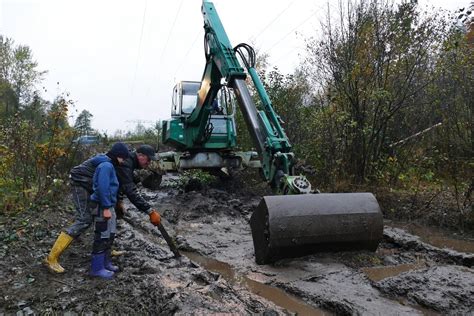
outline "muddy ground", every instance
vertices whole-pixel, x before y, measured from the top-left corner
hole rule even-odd
[[[73,213],[71,207],[62,211],[30,213],[26,219],[2,220],[0,230],[4,242],[0,251],[0,313],[23,315],[50,313],[67,313],[71,315],[87,313],[119,314],[213,314],[217,313],[277,315],[281,314],[344,315],[401,315],[406,314],[445,315],[474,314],[474,241],[468,236],[454,237],[442,231],[430,230],[413,224],[387,221],[384,230],[384,239],[375,253],[361,252],[320,253],[300,258],[281,260],[271,265],[258,266],[254,261],[249,219],[264,189],[252,192],[239,182],[218,183],[210,186],[197,184],[184,188],[177,186],[177,177],[165,176],[160,189],[156,191],[141,189],[148,200],[163,214],[164,224],[185,256],[176,260],[156,228],[149,224],[146,215],[137,212],[129,202],[125,219],[119,221],[119,231],[115,244],[116,249],[127,251],[124,255],[115,259],[121,270],[111,282],[87,277],[93,235],[91,229],[74,243],[63,256],[61,261],[67,272],[62,275],[51,275],[42,265],[42,261],[61,229],[71,221]]]

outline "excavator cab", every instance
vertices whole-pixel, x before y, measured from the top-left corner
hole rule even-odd
[[[212,135],[216,136],[226,134],[229,132],[235,134],[235,121],[234,117],[235,109],[235,103],[233,98],[231,98],[230,90],[223,86],[211,104],[210,124],[212,131]],[[172,117],[186,117],[190,116],[196,107],[198,99],[198,93],[201,83],[194,81],[181,81],[174,86],[172,100]],[[230,129],[227,128],[229,123],[230,125]]]
[[[185,127],[194,125],[188,121],[196,110],[198,100],[198,95],[201,83],[196,81],[181,81],[176,84],[173,90],[172,100],[171,121],[164,121],[163,136],[163,142],[173,144],[179,149],[184,149],[188,151],[204,151],[208,150],[213,151],[219,150],[226,151],[232,150],[236,145],[235,103],[231,95],[231,91],[224,86],[219,91],[216,96],[208,106],[209,113],[206,123],[204,135],[198,139],[191,129]]]
[[[194,115],[201,115],[202,109],[197,107],[201,82],[195,81],[179,81],[173,89],[171,112],[171,119],[163,122],[162,133],[163,144],[173,145],[178,151],[159,154],[164,170],[201,169],[207,170],[214,174],[228,176],[230,169],[239,169],[245,166],[260,167],[256,152],[235,152],[236,143],[236,129],[235,114],[236,106],[232,90],[223,85],[216,94],[215,98],[206,106],[207,116],[203,118],[205,127],[204,132],[199,134],[198,129],[191,119]]]

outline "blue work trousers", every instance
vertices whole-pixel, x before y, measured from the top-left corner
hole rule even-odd
[[[100,253],[106,251],[110,251],[115,237],[116,229],[116,214],[115,209],[112,207],[109,209],[112,215],[110,219],[105,219],[103,216],[103,208],[99,208],[97,216],[95,216],[95,229],[94,234],[93,253]]]

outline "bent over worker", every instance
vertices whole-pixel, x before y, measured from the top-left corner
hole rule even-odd
[[[71,169],[70,175],[72,196],[75,209],[75,222],[64,231],[60,233],[49,254],[45,260],[45,264],[51,272],[58,273],[62,273],[66,270],[59,264],[59,259],[62,253],[68,248],[72,241],[81,235],[92,223],[92,216],[91,211],[95,209],[98,205],[89,198],[93,192],[93,176],[100,161],[96,159],[96,156]],[[124,145],[127,152],[127,157],[121,165],[114,165],[119,183],[119,188],[136,207],[150,216],[150,221],[155,225],[159,225],[160,221],[160,214],[147,203],[140,194],[133,180],[133,173],[134,169],[146,168],[151,160],[156,159],[154,151],[152,147],[148,145],[142,145],[136,151],[131,154],[123,143],[117,143],[122,145],[114,144],[111,149],[106,155],[110,157],[114,155],[116,156],[125,154]]]

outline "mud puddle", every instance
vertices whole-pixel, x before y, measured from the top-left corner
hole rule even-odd
[[[361,269],[371,281],[377,282],[387,278],[396,276],[402,273],[414,270],[421,269],[426,267],[426,263],[417,263],[413,264],[403,264],[392,266],[388,266],[366,267]]]
[[[261,283],[251,279],[246,276],[238,274],[228,263],[223,262],[210,258],[202,256],[194,252],[182,252],[181,253],[190,259],[196,262],[206,269],[210,271],[218,273],[229,282],[232,284],[236,284],[246,288],[251,292],[260,296],[274,303],[278,306],[283,308],[298,315],[313,315],[317,316],[332,315],[331,313],[316,308],[293,296],[278,288]]]
[[[394,227],[403,229],[410,233],[419,237],[422,241],[439,248],[445,248],[450,249],[461,252],[470,253],[474,253],[474,240],[468,240],[464,239],[456,238],[456,236],[449,236],[446,232],[436,228],[423,226],[411,223],[403,223],[391,222],[387,225]]]

